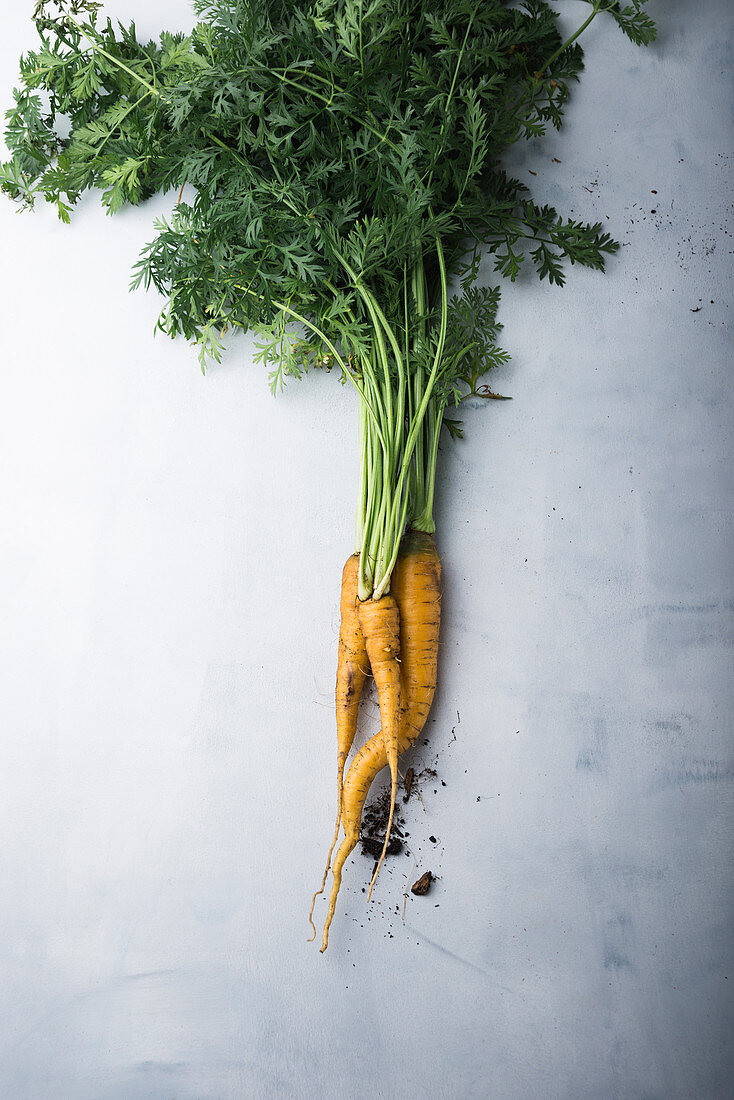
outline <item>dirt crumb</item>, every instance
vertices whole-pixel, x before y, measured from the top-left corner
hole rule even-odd
[[[429,870],[424,873],[411,887],[411,892],[416,895],[422,896],[428,893],[433,880],[432,872]]]

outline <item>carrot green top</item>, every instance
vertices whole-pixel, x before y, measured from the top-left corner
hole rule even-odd
[[[98,188],[109,212],[175,188],[172,214],[159,222],[133,273],[133,286],[154,284],[167,300],[159,321],[161,330],[197,341],[202,359],[219,358],[227,329],[255,329],[273,390],[315,366],[333,368],[359,392],[363,474],[358,513],[358,549],[363,550],[360,595],[386,592],[405,522],[431,531],[436,453],[444,410],[469,395],[491,396],[479,379],[507,357],[496,345],[498,291],[477,285],[481,255],[490,253],[497,273],[514,281],[523,263],[531,262],[541,277],[562,285],[564,259],[603,270],[604,258],[618,247],[599,225],[582,224],[534,202],[525,186],[502,171],[501,155],[515,142],[560,125],[564,105],[583,64],[578,34],[604,12],[637,44],[649,44],[656,31],[640,0],[589,0],[588,18],[564,43],[558,31],[556,10],[542,0],[361,0],[195,0],[198,21],[189,35],[162,33],[157,42],[140,43],[134,27],[103,20],[93,0],[40,0],[33,15],[41,43],[20,60],[21,86],[6,119],[10,160],[0,166],[0,188],[27,207],[40,195],[56,205],[64,222],[84,189]]]

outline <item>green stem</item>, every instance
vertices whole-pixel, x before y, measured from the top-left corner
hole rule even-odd
[[[478,9],[474,8],[470,17],[455,66],[451,84],[443,110],[443,120],[440,128],[436,154],[433,159],[433,166],[437,163],[443,150],[442,140],[444,136],[449,117],[448,110],[452,99],[469,34]],[[430,188],[434,173],[434,168],[432,165],[425,188]]]
[[[549,56],[535,75],[535,81],[533,89],[530,93],[529,97],[524,93],[511,104],[509,110],[515,114],[527,97],[532,104],[535,100],[541,83],[540,79],[552,63],[571,45],[580,37],[599,13],[608,9],[602,6],[600,0],[594,0],[592,12],[573,34],[567,39]]]
[[[585,31],[600,11],[605,10],[600,3],[594,3],[592,12],[579,28],[547,59],[537,74],[537,78],[540,78],[557,57],[575,41],[579,38],[581,34]]]
[[[360,484],[356,520],[355,543],[355,550],[358,554],[362,548],[365,525],[368,495],[368,472],[369,424],[365,403],[360,397],[359,402],[359,423],[360,465]]]
[[[367,420],[367,445],[364,452],[365,476],[367,492],[362,530],[362,541],[360,546],[359,587],[359,598],[366,601],[372,594],[376,553],[376,532],[379,533],[379,515],[383,484],[383,449],[377,437],[372,422]]]
[[[389,588],[390,577],[398,555],[400,538],[407,510],[407,500],[404,491],[418,434],[422,428],[423,422],[431,397],[442,359],[446,336],[448,315],[448,291],[446,269],[442,246],[437,238],[436,249],[439,266],[441,293],[441,311],[436,350],[421,402],[412,420],[405,443],[400,471],[393,490],[390,514],[384,550],[392,549],[386,568],[377,574],[372,598],[379,599]]]
[[[413,294],[418,321],[416,341],[426,342],[427,334],[427,291],[423,259],[421,255],[413,270],[412,281]],[[425,431],[421,430],[416,441],[414,468],[414,490],[413,513],[424,508],[425,486]],[[414,373],[412,390],[414,411],[418,409],[423,397],[425,379],[420,350],[417,359],[417,368]]]
[[[277,308],[287,313],[315,334],[329,349],[345,375],[355,387],[360,397],[365,403],[368,412],[379,438],[383,443],[383,434],[381,424],[381,419],[365,391],[358,378],[350,368],[326,334],[317,325],[285,303],[273,299],[272,304]],[[263,300],[262,296],[249,288],[233,282],[233,287],[261,300]]]
[[[121,124],[135,108],[147,99],[151,93],[149,89],[135,102],[131,104],[127,108],[116,122],[114,128],[110,130],[96,149],[96,156],[98,156],[116,129],[121,129]]]
[[[156,88],[142,78],[133,70],[118,58],[111,54],[98,44],[85,30],[83,26],[79,23],[69,14],[65,13],[67,19],[78,29],[81,34],[90,44],[92,49],[101,54],[118,67],[126,72],[137,81],[151,93],[161,99],[162,93]]]
[[[435,532],[435,523],[433,514],[437,461],[439,442],[445,406],[443,401],[440,405],[434,401],[427,417],[429,441],[425,475],[426,481],[426,487],[422,509],[414,515],[411,524],[414,528],[431,534]]]

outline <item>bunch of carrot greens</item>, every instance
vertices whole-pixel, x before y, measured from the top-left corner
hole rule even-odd
[[[441,428],[460,435],[461,428],[444,414],[469,396],[497,397],[480,379],[508,357],[496,344],[498,290],[477,284],[482,255],[493,255],[495,271],[513,281],[528,260],[542,277],[562,286],[564,261],[600,269],[618,245],[597,225],[582,224],[534,202],[525,186],[502,171],[501,156],[514,143],[560,125],[564,103],[583,66],[578,36],[601,13],[608,15],[637,45],[651,42],[656,30],[641,0],[585,0],[584,23],[564,42],[558,30],[558,13],[544,0],[194,0],[197,22],[189,35],[162,33],[157,42],[139,42],[134,24],[113,26],[93,0],[39,0],[33,15],[41,43],[20,59],[21,86],[6,120],[10,160],[0,167],[0,188],[25,207],[43,195],[66,221],[83,190],[97,188],[109,213],[175,188],[179,198],[138,261],[131,285],[154,285],[167,299],[158,327],[197,342],[202,360],[219,358],[227,329],[255,330],[273,390],[315,367],[328,367],[357,392],[361,456],[356,551],[344,566],[337,682],[338,816],[322,889],[342,827],[323,939],[325,949],[345,860],[358,841],[362,811],[371,782],[387,763],[391,776],[391,817],[395,801],[398,756],[414,742],[425,723],[435,690],[440,606],[440,564],[434,541],[433,499]],[[345,777],[363,684],[370,671],[378,688],[382,728],[356,755]]]

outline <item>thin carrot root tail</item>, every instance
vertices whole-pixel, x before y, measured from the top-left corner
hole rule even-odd
[[[380,734],[372,738],[371,742],[379,741],[379,748],[376,754],[381,756],[381,762],[377,768],[372,765],[376,750],[370,743],[359,750],[352,762],[344,781],[342,804],[342,818],[345,836],[335,858],[333,870],[333,880],[323,937],[322,952],[326,950],[330,925],[334,914],[345,862],[359,841],[362,814],[372,780],[385,763],[383,738]]]
[[[333,880],[328,909],[323,931],[322,945],[320,949],[321,953],[325,952],[328,946],[329,930],[335,912],[337,899],[341,884],[343,867],[348,857],[356,846],[359,838],[359,823],[351,828],[339,847],[333,866]]]
[[[401,701],[400,630],[400,612],[393,596],[384,596],[380,599],[365,601],[359,605],[359,619],[378,693],[386,757],[391,771],[391,799],[388,825],[382,852],[370,884],[367,901],[370,900],[375,881],[383,862],[389,843],[397,791],[398,769],[398,745],[400,729]]]
[[[369,885],[367,896],[367,902],[371,901],[371,895],[377,878],[387,852],[390,838],[395,806],[397,790],[397,768],[396,766],[392,776],[391,793],[391,798],[389,814],[386,832],[382,850],[376,867]],[[391,763],[391,772],[392,770],[392,761]]]
[[[313,914],[317,897],[323,894],[331,864],[331,858],[338,840],[342,817],[342,806],[344,762],[340,755],[337,783],[337,813],[333,837],[328,853],[325,867],[320,888],[313,895],[308,918],[313,934],[309,937],[307,942],[313,942],[317,934],[317,930],[313,920]]]

